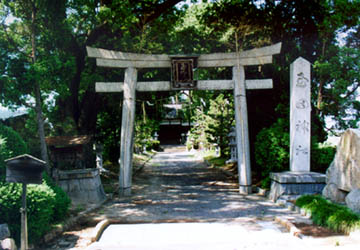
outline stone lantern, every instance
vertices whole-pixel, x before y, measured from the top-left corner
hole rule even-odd
[[[233,127],[231,127],[230,132],[228,135],[229,138],[230,152],[231,157],[230,158],[226,163],[232,163],[237,162],[238,159],[237,154],[237,150],[236,135],[235,128]]]
[[[47,163],[30,155],[25,154],[12,158],[5,160],[6,166],[6,181],[16,183],[22,183],[22,208],[20,209],[21,215],[21,250],[25,250],[28,249],[27,221],[26,204],[26,192],[27,184],[42,184],[42,173]]]

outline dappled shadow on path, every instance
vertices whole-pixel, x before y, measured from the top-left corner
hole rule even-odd
[[[172,152],[165,152],[157,154],[151,162],[145,167],[141,173],[134,177],[132,193],[132,197],[117,198],[113,200],[98,214],[94,215],[98,221],[105,218],[115,220],[119,222],[128,223],[167,221],[171,220],[178,221],[185,220],[198,221],[230,221],[255,219],[272,220],[274,216],[283,214],[285,209],[276,205],[262,197],[255,195],[244,196],[238,193],[238,187],[234,180],[229,180],[227,176],[220,171],[209,167],[200,159],[195,155],[188,152],[180,152],[175,150]]]

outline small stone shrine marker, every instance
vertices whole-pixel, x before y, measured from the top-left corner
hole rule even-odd
[[[272,88],[272,79],[254,80],[245,80],[245,73],[244,66],[253,65],[260,65],[272,63],[272,55],[280,53],[281,47],[281,43],[261,48],[244,51],[237,53],[222,53],[208,54],[197,56],[185,56],[181,55],[171,56],[165,54],[157,55],[127,53],[96,48],[87,47],[88,56],[96,59],[97,66],[116,68],[125,68],[125,77],[123,83],[117,82],[100,82],[96,83],[96,92],[124,92],[122,111],[122,119],[120,153],[119,193],[122,195],[130,195],[132,182],[132,163],[135,110],[135,98],[136,91],[168,91],[188,89],[209,90],[219,90],[232,89],[234,94],[236,129],[236,136],[238,159],[239,185],[239,192],[246,194],[251,193],[251,173],[246,96],[246,89],[263,89]],[[202,80],[194,81],[193,76],[193,67],[233,67],[233,80]],[[172,68],[172,81],[137,82],[137,68]]]
[[[320,173],[310,172],[311,128],[311,87],[310,64],[307,60],[300,57],[290,65],[290,171],[279,173],[271,173],[270,177],[272,181],[269,198],[275,201],[281,197],[286,200],[296,198],[297,195],[308,194],[321,193],[325,185],[325,175]]]

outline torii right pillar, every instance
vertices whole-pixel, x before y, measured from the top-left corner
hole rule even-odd
[[[275,201],[280,198],[284,201],[291,199],[296,199],[299,195],[321,193],[325,185],[325,175],[323,174],[312,172],[310,170],[311,140],[311,66],[309,62],[303,58],[299,57],[290,65],[290,171],[279,173],[271,173],[270,177],[272,181],[270,195],[270,199]]]

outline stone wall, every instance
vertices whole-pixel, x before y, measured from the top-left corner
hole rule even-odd
[[[348,129],[343,134],[337,147],[337,151],[333,161],[328,169],[326,173],[326,186],[323,191],[323,196],[324,196],[335,202],[341,203],[345,203],[352,209],[357,212],[360,212],[360,190],[360,129]]]

